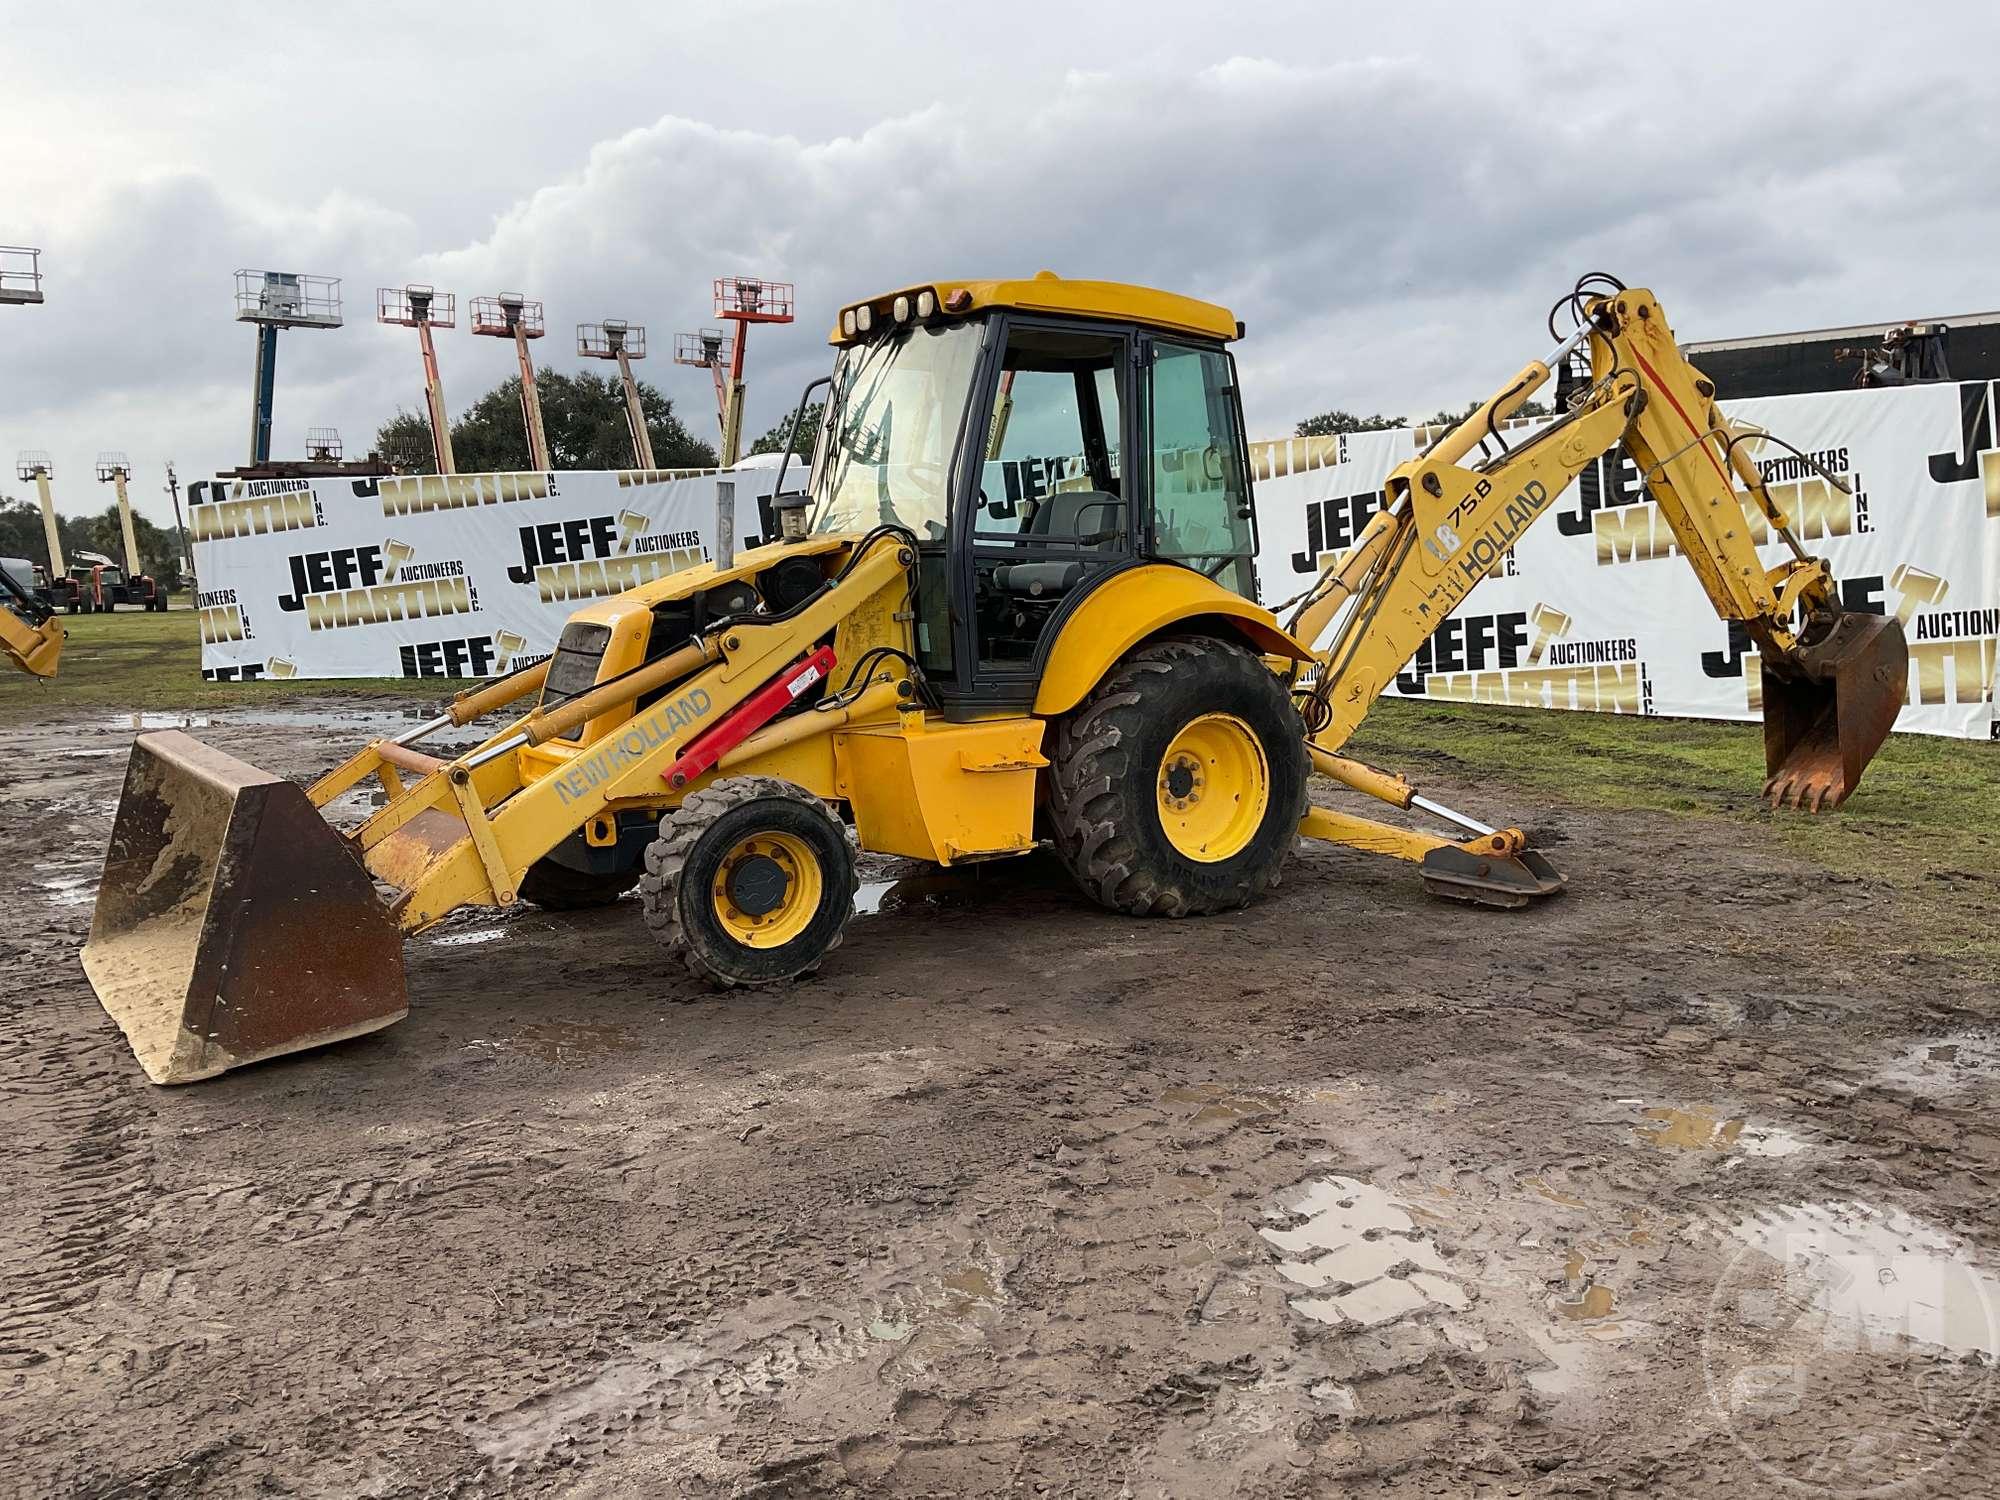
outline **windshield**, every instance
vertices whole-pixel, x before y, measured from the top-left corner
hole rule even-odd
[[[859,532],[890,522],[910,528],[920,540],[941,540],[946,534],[949,504],[949,472],[976,365],[983,324],[957,323],[940,327],[916,326],[873,342],[844,348],[836,364],[825,423],[813,466],[814,531],[822,533]]]

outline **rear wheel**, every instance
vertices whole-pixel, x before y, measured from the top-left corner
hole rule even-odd
[[[646,855],[646,873],[638,883],[646,921],[656,937],[696,975],[720,987],[767,985],[809,974],[840,941],[853,910],[857,883],[853,852],[845,832],[820,799],[792,783],[768,776],[724,779],[688,797],[681,807],[665,815]]]
[[[600,873],[577,871],[545,857],[531,865],[524,874],[517,892],[522,899],[544,910],[557,911],[589,909],[612,904],[639,882],[641,872],[637,869],[612,873]]]
[[[1106,907],[1136,915],[1197,915],[1238,908],[1278,882],[1304,810],[1309,766],[1302,725],[1283,684],[1255,655],[1233,643],[1205,638],[1173,638],[1139,647],[1114,668],[1088,699],[1057,725],[1050,775],[1052,821],[1058,853],[1084,890]]]

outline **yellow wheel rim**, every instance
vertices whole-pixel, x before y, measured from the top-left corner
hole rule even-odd
[[[744,946],[763,950],[783,946],[804,932],[820,908],[824,890],[824,876],[817,856],[805,841],[789,833],[767,831],[747,836],[731,848],[718,866],[710,893],[716,918],[725,933]]]
[[[1260,740],[1244,721],[1229,714],[1209,713],[1192,720],[1173,739],[1161,760],[1157,781],[1159,815],[1168,840],[1180,854],[1199,862],[1218,862],[1236,855],[1251,842],[1264,820],[1270,801],[1270,773]]]

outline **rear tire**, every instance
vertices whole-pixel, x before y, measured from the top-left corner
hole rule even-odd
[[[577,871],[545,857],[531,865],[523,876],[518,892],[520,898],[544,910],[563,911],[597,908],[613,904],[638,883],[641,873],[638,868],[614,873],[600,873]]]
[[[638,884],[646,922],[656,938],[696,976],[719,988],[769,985],[810,974],[839,943],[853,913],[857,883],[853,849],[842,826],[819,798],[797,785],[770,776],[723,779],[689,796],[679,808],[665,815],[645,857],[646,872]]]
[[[1304,812],[1309,764],[1301,721],[1282,682],[1253,654],[1234,643],[1208,638],[1171,638],[1140,646],[1120,662],[1085,701],[1057,724],[1049,781],[1056,849],[1078,884],[1099,904],[1128,914],[1180,917],[1241,908],[1278,882]]]

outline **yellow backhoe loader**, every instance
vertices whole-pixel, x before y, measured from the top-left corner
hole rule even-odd
[[[839,941],[855,906],[855,848],[950,865],[1020,855],[1048,840],[1090,898],[1125,913],[1182,916],[1238,909],[1275,884],[1299,834],[1412,860],[1437,894],[1505,907],[1556,892],[1563,881],[1517,829],[1488,827],[1339,752],[1385,683],[1588,461],[1623,443],[1723,619],[1743,622],[1761,647],[1772,798],[1817,809],[1843,800],[1890,729],[1906,690],[1907,648],[1894,619],[1843,613],[1826,565],[1800,550],[1704,378],[1681,357],[1654,297],[1610,282],[1579,284],[1574,333],[1388,482],[1383,508],[1284,621],[1254,601],[1255,520],[1228,310],[1178,295],[1041,274],[1032,279],[916,285],[845,308],[830,339],[837,354],[807,489],[775,497],[778,540],[695,566],[578,610],[549,661],[460,696],[430,723],[367,746],[305,791],[171,731],[136,740],[83,964],[155,1082],[176,1083],[385,1025],[407,1013],[400,943],[464,906],[601,906],[636,886],[643,921],[697,975],[724,986],[779,983],[813,970]],[[1565,360],[1587,348],[1589,369],[1555,421],[1492,458],[1471,455]],[[1442,837],[1307,804],[1313,771],[1451,827]],[[482,744],[447,761],[417,748],[425,737],[506,711]],[[319,810],[372,779],[387,802],[343,836]],[[1752,548],[1755,512],[1793,553],[1767,569]]]
[[[65,633],[54,609],[36,594],[33,566],[23,559],[0,558],[0,650],[12,666],[39,678],[48,679],[56,674]]]

